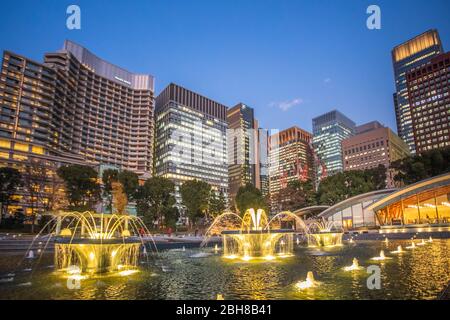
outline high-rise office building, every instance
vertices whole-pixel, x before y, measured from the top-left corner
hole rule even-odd
[[[266,197],[269,195],[269,155],[268,151],[269,147],[268,145],[269,137],[269,129],[259,128],[258,133],[259,154],[260,176],[260,189],[263,196]]]
[[[413,134],[417,153],[450,146],[450,52],[434,57],[425,64],[412,69],[406,74],[409,102],[411,114]]]
[[[11,52],[4,52],[0,83],[0,159],[2,165],[19,167],[31,158],[62,164],[78,163],[110,165],[134,171],[144,177],[152,175],[153,127],[153,77],[149,75],[137,75],[109,63],[97,57],[84,48],[70,41],[65,41],[62,51],[46,54],[43,64]]]
[[[171,179],[175,184],[176,192],[175,196],[179,205],[181,205],[181,197],[179,191],[181,184],[186,181],[195,179],[207,182],[216,190],[227,196],[228,188],[227,125],[227,107],[201,95],[172,83],[161,92],[156,99],[156,114],[155,171],[156,175]]]
[[[397,133],[409,146],[411,153],[415,153],[415,147],[413,130],[412,126],[411,109],[409,103],[406,76],[407,72],[416,67],[428,62],[434,57],[442,53],[443,49],[438,32],[439,31],[433,29],[415,37],[395,47],[392,51],[392,59],[394,71],[396,93],[394,93],[394,102],[397,125]]]
[[[312,120],[313,132],[313,145],[314,151],[318,159],[317,170],[317,179],[319,180],[327,176],[343,171],[343,165],[341,145],[341,141],[353,135],[355,130],[355,123],[336,109],[317,117]]]
[[[242,102],[232,108],[228,109],[227,114],[228,129],[227,133],[228,155],[229,187],[229,199],[233,202],[240,187],[250,183],[259,189],[260,187],[260,172],[258,134],[258,123],[254,116],[254,110]]]
[[[363,125],[357,126],[355,135],[342,141],[342,150],[344,158],[344,171],[357,170],[363,170],[377,168],[381,163],[387,170],[387,180],[386,182],[388,187],[394,187],[393,173],[389,169],[392,162],[409,156],[410,152],[407,144],[390,129],[382,125],[378,122],[374,121]]]
[[[269,137],[269,189],[271,206],[272,210],[276,211],[278,207],[278,195],[281,190],[287,187],[290,182],[299,180],[302,181],[310,180],[314,181],[315,177],[314,162],[313,152],[311,146],[312,134],[297,127],[293,127],[274,134]]]

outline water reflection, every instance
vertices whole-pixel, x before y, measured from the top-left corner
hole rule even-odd
[[[12,282],[0,283],[0,298],[5,299],[193,299],[216,299],[217,294],[222,294],[227,299],[434,299],[450,280],[450,240],[437,240],[398,255],[392,255],[392,260],[372,262],[371,257],[379,255],[381,249],[389,253],[400,245],[406,247],[411,241],[398,241],[390,240],[388,244],[380,241],[376,242],[358,241],[355,245],[329,249],[296,248],[295,256],[282,260],[260,262],[262,263],[229,261],[218,255],[198,255],[199,250],[173,251],[166,251],[151,259],[150,263],[142,265],[141,272],[124,276],[101,277],[83,280],[79,290],[68,290],[65,279],[48,267],[52,262],[52,255],[44,256],[40,268],[28,273],[17,271]],[[366,285],[367,275],[365,268],[370,265],[378,265],[381,269],[381,290],[369,290]],[[322,285],[304,290],[295,289],[295,284],[304,279],[308,271],[312,271],[316,279]],[[0,278],[11,272],[14,261],[21,258],[17,254],[6,258],[0,257]],[[364,268],[350,273],[343,270],[355,256]],[[31,282],[31,286],[23,287],[17,284]]]

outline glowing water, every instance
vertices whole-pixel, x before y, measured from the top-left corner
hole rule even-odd
[[[340,246],[342,245],[342,238],[343,234],[342,229],[337,226],[334,222],[322,220],[318,222],[314,222],[310,224],[308,229],[309,233],[308,240],[308,244],[311,246],[327,247]],[[354,241],[351,239],[350,244]]]
[[[307,274],[306,280],[297,283],[296,286],[298,289],[302,290],[317,286],[318,284],[319,283],[315,281],[312,271],[309,271]]]
[[[246,261],[254,260],[256,258],[260,258],[268,260],[290,256],[293,254],[294,233],[295,229],[282,229],[282,223],[288,222],[293,223],[293,227],[298,227],[302,232],[306,233],[306,226],[300,218],[291,212],[281,212],[269,220],[265,212],[261,209],[255,210],[249,208],[242,218],[235,214],[230,212],[225,213],[216,218],[211,225],[206,233],[207,236],[202,245],[206,244],[210,237],[221,234],[222,238],[223,254],[225,258],[232,259],[240,259]]]
[[[352,265],[350,266],[344,267],[344,270],[346,271],[350,271],[359,270],[363,268],[359,266],[359,262],[355,257],[352,262]]]
[[[400,244],[397,248],[397,250],[393,251],[390,252],[394,254],[399,254],[404,252],[401,245]]]
[[[373,257],[372,260],[381,261],[389,259],[391,259],[390,257],[386,257],[383,249],[382,251],[381,249],[380,254],[378,257]]]

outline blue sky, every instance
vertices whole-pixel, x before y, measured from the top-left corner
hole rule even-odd
[[[358,123],[377,120],[396,130],[392,96],[394,85],[390,53],[392,47],[430,28],[438,28],[446,51],[450,46],[450,0],[389,0],[385,1],[345,0],[298,0],[294,1],[272,0],[148,0],[144,1],[92,0],[85,1],[47,0],[16,0],[3,2],[0,14],[0,49],[13,51],[42,62],[44,53],[61,49],[64,39],[70,39],[81,44],[102,58],[137,73],[150,73],[156,77],[156,93],[160,92],[168,83],[174,82],[230,106],[243,102],[255,108],[256,115],[263,127],[284,129],[294,124],[311,131],[311,119],[320,114],[337,108]],[[81,6],[82,30],[67,30],[66,25],[66,9],[71,3]],[[366,9],[372,3],[381,7],[382,30],[371,30],[366,29]]]

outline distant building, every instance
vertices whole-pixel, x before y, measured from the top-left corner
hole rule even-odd
[[[269,190],[272,210],[276,211],[279,204],[277,200],[278,195],[281,190],[287,187],[290,182],[299,180],[302,181],[310,180],[314,181],[315,176],[313,152],[311,146],[312,134],[297,127],[293,127],[269,136]]]
[[[342,141],[342,150],[344,158],[344,171],[355,170],[362,170],[376,168],[381,164],[389,169],[391,162],[407,157],[410,153],[407,144],[390,129],[381,125],[379,122],[375,121],[356,127],[356,134]],[[393,187],[394,183],[391,171],[387,169],[387,187]]]
[[[175,84],[171,83],[156,97],[156,114],[155,171],[157,176],[161,176],[172,180],[175,184],[177,204],[181,206],[181,196],[179,190],[180,186],[186,181],[195,179],[207,182],[218,192],[223,192],[227,198],[228,188],[227,125],[227,107],[206,97]]]
[[[417,153],[450,146],[450,52],[434,57],[426,63],[412,69],[406,74],[409,102],[411,113],[413,135]]]
[[[269,195],[269,155],[268,151],[269,147],[268,143],[270,134],[268,129],[259,128],[258,133],[259,152],[260,174],[260,189],[263,196],[266,197]]]
[[[430,61],[434,57],[442,53],[443,49],[441,41],[437,30],[433,29],[415,37],[395,47],[392,51],[392,59],[394,72],[396,92],[394,94],[394,102],[396,117],[398,134],[409,146],[411,153],[415,153],[415,146],[411,114],[411,109],[409,103],[406,76],[407,72]]]
[[[353,135],[355,130],[355,123],[337,110],[332,111],[317,117],[312,120],[313,128],[313,148],[319,162],[317,166],[317,176],[318,180],[336,173],[343,171],[343,165],[341,145],[341,141]]]
[[[254,109],[242,103],[240,103],[234,107],[227,110],[227,115],[228,129],[227,133],[228,155],[229,189],[229,197],[232,203],[233,203],[239,188],[247,184],[251,184],[259,189],[260,187],[260,170],[259,155],[258,132],[258,123],[254,116]]]

